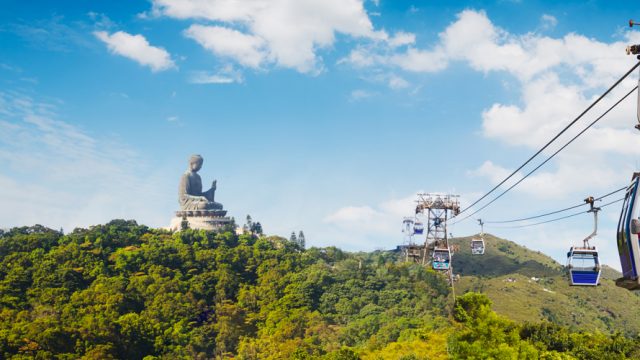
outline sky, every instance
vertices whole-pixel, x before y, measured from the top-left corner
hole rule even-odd
[[[402,218],[413,214],[416,193],[423,191],[459,194],[463,209],[525,161],[637,61],[623,52],[627,45],[640,42],[640,33],[628,27],[628,19],[640,16],[632,1],[552,1],[256,0],[26,1],[4,0],[0,18],[0,228],[38,224],[70,231],[124,217],[152,227],[167,227],[177,207],[177,186],[191,153],[205,157],[201,175],[206,186],[217,178],[216,198],[241,225],[248,213],[270,234],[285,236],[303,229],[308,246],[337,246],[347,250],[391,249],[405,241],[400,231]],[[476,217],[487,222],[534,215],[577,204],[588,196],[599,196],[626,185],[639,164],[635,93],[521,185],[481,212],[449,229],[456,237],[479,233]],[[517,229],[486,225],[485,231],[549,254],[562,263],[569,246],[577,245],[592,231],[592,218],[587,214],[563,221]],[[619,203],[602,209],[598,236],[592,243],[599,247],[603,261],[619,269],[615,239]],[[635,72],[542,155],[549,155],[632,88],[638,80]]]

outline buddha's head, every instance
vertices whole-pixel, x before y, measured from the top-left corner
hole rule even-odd
[[[202,156],[198,155],[193,155],[190,157],[189,164],[189,169],[192,171],[196,172],[200,170],[202,166],[203,162],[203,160]]]

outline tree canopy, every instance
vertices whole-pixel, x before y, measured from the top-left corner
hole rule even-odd
[[[0,357],[10,359],[207,359],[218,358],[259,359],[351,359],[544,358],[551,359],[632,358],[640,356],[637,340],[617,334],[577,333],[550,323],[518,324],[494,314],[488,297],[477,293],[468,293],[458,298],[454,306],[445,278],[421,265],[401,263],[392,252],[348,253],[334,247],[305,249],[300,242],[253,232],[237,235],[229,228],[217,233],[188,229],[174,233],[138,225],[135,221],[115,220],[105,224],[65,234],[40,226],[15,228],[0,234]]]

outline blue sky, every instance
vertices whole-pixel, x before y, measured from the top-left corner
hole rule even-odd
[[[309,245],[336,245],[352,251],[390,248],[402,242],[400,220],[411,212],[416,191],[459,193],[464,207],[526,159],[635,62],[623,52],[627,44],[640,41],[640,35],[625,24],[638,13],[632,2],[582,1],[405,1],[317,0],[292,1],[154,0],[118,2],[108,1],[4,1],[0,25],[0,228],[38,223],[68,229],[129,217],[154,227],[166,226],[177,207],[176,184],[190,154],[201,153],[206,161],[201,172],[205,184],[218,178],[217,199],[239,220],[250,214],[262,223],[267,232],[286,236],[292,231],[305,230]],[[524,184],[479,215],[489,221],[531,215],[576,204],[589,195],[600,195],[625,185],[639,164],[634,101],[629,100]],[[487,227],[487,231],[548,253],[560,260],[568,247],[590,233],[590,219],[587,215],[564,222],[516,230]],[[618,207],[607,207],[597,242],[607,262],[617,266],[614,231]],[[586,124],[636,83],[635,75],[581,123]],[[456,236],[479,231],[472,218],[452,229]]]

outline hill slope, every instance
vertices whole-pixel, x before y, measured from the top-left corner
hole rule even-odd
[[[461,275],[461,279],[456,285],[456,293],[461,294],[468,291],[475,291],[487,294],[493,302],[493,308],[496,312],[517,321],[531,321],[535,322],[545,320],[582,330],[610,332],[621,331],[631,335],[640,332],[640,297],[635,293],[615,286],[613,279],[621,275],[609,267],[604,268],[600,286],[594,287],[570,286],[564,267],[546,255],[526,248],[510,241],[498,238],[489,234],[485,234],[486,251],[484,255],[471,255],[470,248],[471,237],[453,239],[452,243],[459,246],[459,250],[453,257],[454,272]]]
[[[443,276],[421,265],[400,262],[392,252],[346,253],[334,247],[304,249],[301,244],[275,236],[237,235],[229,228],[219,232],[187,230],[175,233],[148,228],[131,221],[115,220],[109,223],[65,234],[39,226],[16,228],[0,233],[0,359],[254,359],[375,360],[417,359],[565,359],[640,358],[640,346],[634,338],[600,333],[578,332],[552,323],[520,324],[494,313],[488,296],[471,292],[454,299]],[[553,263],[544,264],[545,257],[531,255],[522,271],[553,271]],[[517,260],[507,258],[503,260],[503,270],[518,271]],[[481,262],[467,258],[469,271],[476,271]],[[496,273],[488,281],[499,280],[502,275]]]

